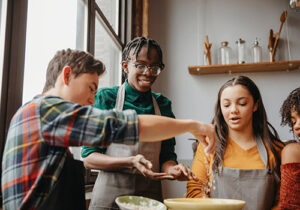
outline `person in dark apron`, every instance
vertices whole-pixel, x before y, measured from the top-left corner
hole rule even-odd
[[[115,202],[115,198],[122,195],[139,195],[157,200],[162,201],[161,179],[167,179],[188,180],[194,177],[190,169],[182,164],[177,164],[176,155],[174,152],[175,138],[161,142],[153,143],[139,143],[134,146],[130,146],[117,144],[112,144],[107,148],[106,155],[113,157],[124,157],[124,160],[129,157],[133,157],[141,154],[147,160],[151,161],[153,174],[151,175],[141,175],[141,172],[134,167],[130,169],[124,169],[124,166],[120,166],[113,171],[109,171],[110,167],[100,171],[94,187],[92,197],[89,209],[102,209],[117,208]],[[151,88],[157,77],[164,67],[161,50],[158,44],[153,40],[142,37],[138,37],[128,43],[123,52],[123,56],[122,67],[128,78],[122,86],[102,89],[96,95],[95,107],[103,109],[109,109],[114,108],[118,110],[135,109],[138,114],[153,114],[174,117],[171,108],[171,102],[166,98],[160,94],[152,93]],[[100,164],[105,164],[108,160],[97,160],[98,164],[93,165],[95,158],[92,156],[103,156],[94,148],[90,148],[84,147],[82,150],[85,166],[90,168],[99,169],[103,169]]]
[[[188,182],[186,197],[205,197],[235,199],[246,201],[246,210],[263,210],[270,209],[277,205],[280,182],[280,153],[284,145],[279,139],[276,131],[267,121],[266,113],[263,104],[259,90],[255,84],[250,78],[243,76],[238,76],[226,82],[221,88],[219,92],[213,121],[215,125],[218,139],[215,155],[205,156],[202,145],[199,145],[194,160],[192,170],[199,179],[199,181],[192,180]]]

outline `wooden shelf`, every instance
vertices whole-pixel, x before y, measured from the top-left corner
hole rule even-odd
[[[251,63],[239,64],[217,65],[193,66],[188,67],[190,75],[191,74],[199,75],[206,74],[215,74],[230,73],[228,74],[235,73],[256,72],[262,72],[283,71],[289,71],[299,69],[300,65],[300,60],[295,60],[293,61],[283,61],[271,62]]]

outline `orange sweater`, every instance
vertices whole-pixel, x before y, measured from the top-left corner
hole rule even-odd
[[[210,190],[212,179],[212,165],[213,155],[206,156],[204,152],[204,147],[199,143],[194,159],[192,169],[193,173],[199,178],[199,181],[192,180],[188,182],[187,187],[187,192],[185,197],[194,198],[208,197],[207,194],[207,190]],[[229,137],[224,155],[223,166],[229,168],[250,169],[263,169],[266,167],[260,157],[257,147],[255,146],[247,150],[242,149],[241,147],[230,138]],[[274,169],[275,158],[268,146],[267,149],[270,169]],[[281,146],[274,145],[277,152],[280,155],[283,144],[279,145]],[[279,201],[279,185],[278,187],[277,196],[276,196]]]

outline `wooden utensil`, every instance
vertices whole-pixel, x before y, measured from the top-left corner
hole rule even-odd
[[[208,38],[208,36],[205,37],[206,41],[207,42],[202,43],[204,44],[205,54],[208,60],[210,66],[212,64],[211,59],[210,49],[212,45],[213,44],[209,43]]]
[[[281,15],[280,20],[281,24],[280,27],[279,32],[275,34],[275,40],[272,51],[272,57],[275,58],[276,49],[278,44],[278,42],[282,28],[287,16],[287,11],[284,11]]]
[[[274,42],[273,31],[274,30],[270,29],[269,38],[269,40],[268,49],[272,49],[273,47]]]
[[[268,48],[270,56],[269,58],[270,60],[268,61],[273,62],[274,62],[274,57],[272,56],[273,54],[273,47],[275,40],[274,33],[273,35],[273,31],[274,30],[270,29],[269,37],[269,41]]]

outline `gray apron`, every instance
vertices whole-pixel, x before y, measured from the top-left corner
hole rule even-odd
[[[213,177],[211,193],[210,197],[215,198],[237,199],[246,201],[245,210],[266,210],[271,209],[274,204],[275,198],[276,188],[276,184],[274,175],[272,171],[270,170],[268,162],[268,156],[266,148],[262,140],[260,139],[256,139],[257,146],[260,156],[264,163],[266,167],[265,169],[240,169],[228,168],[224,167],[219,169],[220,171],[223,170],[219,176],[216,172],[213,172]]]
[[[104,171],[100,170],[96,181],[93,190],[91,201],[89,208],[91,210],[96,210],[118,209],[118,208],[114,201],[116,197],[124,195],[139,195],[162,201],[162,197],[161,182],[149,179],[138,173],[139,172],[135,169],[125,169],[115,172]],[[139,142],[134,145],[129,145],[113,143],[107,148],[106,154],[110,156],[123,157],[133,156],[141,153],[146,159],[151,161],[153,165],[152,170],[156,172],[160,171],[159,159],[161,148],[161,142]],[[123,84],[118,91],[115,108],[118,110],[123,110],[123,108],[125,97],[125,85]],[[152,97],[155,112],[156,116],[161,114],[157,103],[154,97]]]

